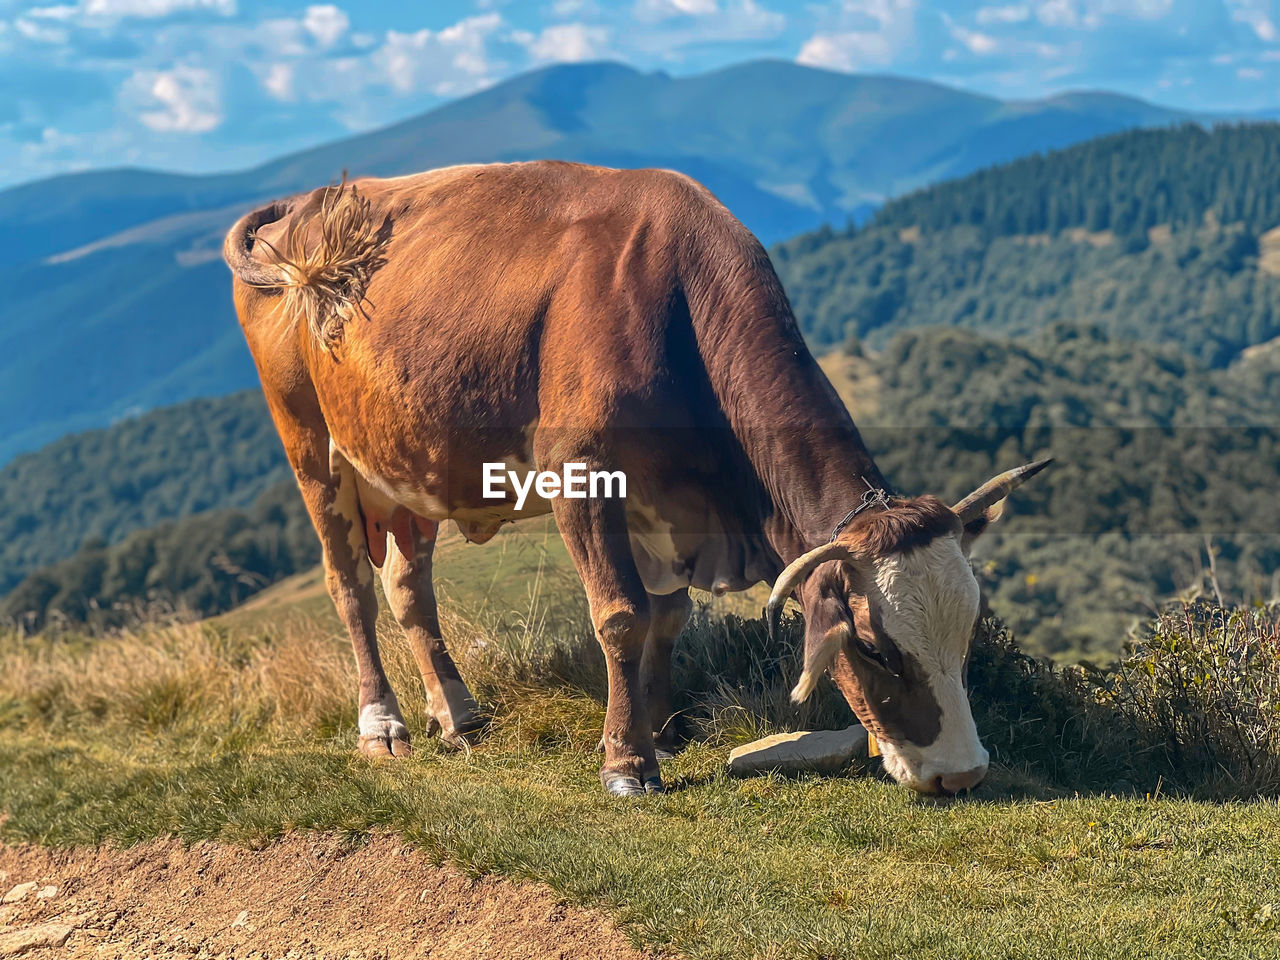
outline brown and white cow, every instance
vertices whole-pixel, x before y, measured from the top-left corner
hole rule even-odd
[[[462,738],[480,726],[479,712],[442,642],[430,573],[436,526],[448,517],[481,543],[503,522],[552,511],[586,589],[610,681],[601,780],[610,793],[626,795],[661,789],[654,732],[669,729],[669,652],[690,611],[689,586],[721,593],[778,578],[771,613],[794,591],[807,619],[804,674],[794,696],[805,697],[826,668],[880,744],[891,775],[921,792],[952,792],[977,785],[988,766],[964,689],[964,666],[979,604],[979,589],[966,558],[969,543],[995,515],[992,506],[1039,465],[995,478],[953,509],[931,497],[870,500],[829,544],[834,525],[871,491],[887,487],[851,419],[806,347],[767,255],[755,238],[698,183],[668,171],[621,171],[556,162],[455,167],[303,194],[248,214],[231,229],[223,251],[233,272],[235,304],[276,424],[324,549],[328,589],[351,635],[360,676],[360,746],[369,755],[408,753],[409,735],[380,661],[374,630],[376,601],[369,561],[380,567],[386,595],[413,648],[443,737]],[[524,508],[483,496],[483,464],[497,462],[559,472],[567,462],[626,474],[627,498],[531,498]]]

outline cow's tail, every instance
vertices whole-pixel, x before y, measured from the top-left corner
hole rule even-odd
[[[344,181],[314,195],[277,202],[245,215],[233,226],[224,243],[224,257],[236,278],[250,286],[284,291],[284,308],[291,316],[304,318],[313,336],[326,351],[341,343],[345,323],[364,311],[368,286],[374,273],[384,264],[393,226],[388,216],[379,222],[369,200]],[[290,218],[274,244],[257,235],[260,228]]]

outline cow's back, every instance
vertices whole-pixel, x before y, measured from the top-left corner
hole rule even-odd
[[[479,501],[483,462],[531,459],[532,428],[570,432],[643,423],[681,425],[691,398],[676,395],[670,368],[671,324],[686,322],[679,310],[680,260],[690,246],[722,234],[729,214],[689,179],[664,171],[617,171],[556,162],[460,166],[404,177],[355,183],[377,221],[388,217],[391,231],[384,264],[371,276],[362,310],[344,325],[340,342],[328,352],[298,323],[283,315],[279,293],[237,290],[241,319],[265,381],[278,374],[293,389],[313,390],[326,427],[336,446],[368,477],[391,492],[423,484],[433,492],[416,503],[417,512],[456,514]],[[317,223],[324,192],[318,190],[297,204],[288,217],[259,230],[261,257],[282,246],[298,222]]]

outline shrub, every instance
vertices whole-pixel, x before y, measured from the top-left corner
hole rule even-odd
[[[978,728],[995,759],[1063,787],[1078,789],[1141,789],[1220,799],[1280,794],[1280,608],[1226,609],[1198,601],[1162,612],[1118,662],[1107,668],[1058,666],[1024,655],[999,621],[989,620],[981,626],[972,657],[970,687]]]
[[[1184,790],[1218,796],[1239,796],[1280,793],[1280,607],[1226,609],[1198,601],[1162,613],[1111,673],[1100,674],[1097,686],[1100,702],[1125,717],[1149,754],[1149,764]]]

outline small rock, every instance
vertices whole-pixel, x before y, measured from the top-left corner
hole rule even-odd
[[[36,894],[36,898],[39,900],[47,900],[53,898],[58,892],[58,887],[54,885],[48,885],[39,889]]]
[[[248,921],[249,914],[247,910],[242,910],[237,916],[231,925],[231,929],[249,929],[250,925]]]
[[[28,882],[19,884],[10,889],[3,897],[3,903],[15,903],[21,901],[30,893],[38,888],[39,884],[35,881]]]
[[[33,949],[63,946],[72,933],[74,928],[64,924],[51,923],[0,934],[0,957],[14,957]]]
[[[736,748],[729,755],[729,769],[732,774],[741,776],[768,771],[790,773],[807,771],[834,773],[841,770],[854,756],[866,758],[868,741],[865,729],[860,725],[854,725],[842,730],[834,730],[777,734]]]

